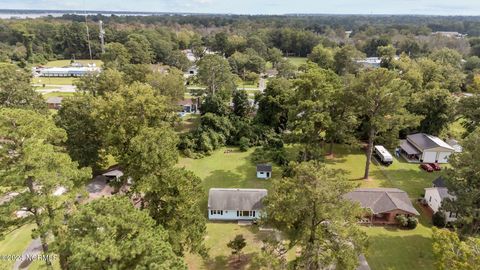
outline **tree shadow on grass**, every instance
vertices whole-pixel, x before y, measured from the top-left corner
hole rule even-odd
[[[421,235],[396,236],[392,235],[380,234],[380,235],[369,236],[370,244],[366,257],[372,269],[434,269],[433,261],[432,242],[431,238]]]
[[[213,258],[210,258],[204,261],[204,265],[206,269],[211,270],[223,270],[227,269],[236,270],[240,270],[247,269],[247,267],[250,263],[255,254],[256,253],[253,252],[240,255],[233,255],[227,256],[223,255],[217,256]]]

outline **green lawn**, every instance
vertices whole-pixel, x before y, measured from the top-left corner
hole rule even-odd
[[[49,92],[51,93],[47,93],[43,94],[44,99],[45,98],[54,97],[69,97],[74,96],[75,93],[71,92]]]
[[[293,64],[298,67],[299,66],[307,62],[308,58],[304,57],[287,57],[288,60]]]
[[[187,255],[185,259],[190,269],[205,269],[220,270],[232,268],[231,263],[231,250],[227,247],[227,243],[233,239],[237,234],[242,234],[245,239],[247,244],[245,248],[242,250],[245,255],[250,258],[252,255],[261,251],[262,238],[263,240],[272,232],[259,231],[257,227],[253,226],[240,226],[235,223],[223,223],[219,222],[215,223],[212,222],[207,224],[207,236],[205,240],[205,244],[209,250],[210,259],[204,260],[199,255]]]
[[[432,186],[432,181],[443,173],[439,172],[428,173],[420,169],[418,164],[407,163],[403,158],[398,158],[394,157],[394,163],[388,167],[377,165],[375,161],[370,165],[370,176],[371,180],[367,181],[363,180],[366,158],[364,152],[359,149],[351,149],[337,145],[334,149],[334,158],[326,161],[332,167],[345,170],[350,179],[356,182],[363,187],[395,187],[406,191],[413,200],[423,194],[424,188]]]
[[[254,149],[253,148],[246,152],[241,152],[236,148],[223,148],[216,151],[210,156],[200,159],[182,158],[179,163],[179,166],[184,167],[193,172],[202,179],[206,197],[209,189],[214,187],[221,188],[268,188],[271,180],[256,179],[256,165],[250,159]],[[279,176],[282,173],[278,167],[274,167],[273,174],[272,172],[274,178]],[[226,149],[234,151],[230,153],[224,153]]]
[[[44,65],[46,67],[60,67],[69,66],[71,62],[71,60],[54,60],[56,61],[51,61]],[[77,62],[81,63],[85,65],[92,63],[96,64],[97,67],[99,67],[103,65],[103,62],[100,60],[74,60]]]
[[[177,132],[184,133],[188,132],[194,129],[199,125],[200,119],[200,115],[198,114],[186,114],[186,115],[182,117],[180,122],[179,124],[175,129]]]
[[[32,240],[31,234],[32,230],[35,226],[32,224],[28,224],[30,225],[25,225],[12,231],[6,235],[4,239],[0,241],[0,255],[21,255],[28,246]],[[10,269],[14,266],[14,261],[0,260],[0,269]]]
[[[69,85],[73,85],[76,80],[78,80],[77,78],[71,77],[35,77],[31,80],[32,84],[38,84],[43,85],[43,84],[47,85],[45,88],[48,89],[48,85]],[[37,89],[43,89],[43,87],[37,87]]]

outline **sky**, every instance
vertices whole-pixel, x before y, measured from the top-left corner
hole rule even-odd
[[[40,9],[59,10],[63,9],[80,10],[131,11],[211,13],[256,14],[279,14],[302,13],[325,14],[414,14],[437,15],[480,15],[480,0],[0,0],[0,9]]]

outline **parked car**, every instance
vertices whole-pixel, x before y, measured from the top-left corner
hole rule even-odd
[[[428,164],[422,164],[421,163],[420,168],[428,172],[432,172],[435,170]]]
[[[441,168],[439,164],[435,163],[429,163],[431,164],[427,164],[429,165],[436,171],[441,171]]]

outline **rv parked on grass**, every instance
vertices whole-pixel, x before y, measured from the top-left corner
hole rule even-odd
[[[392,164],[393,162],[393,158],[392,156],[386,148],[380,145],[376,145],[374,148],[374,155],[379,162],[386,166],[388,166]]]

